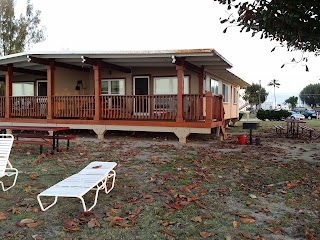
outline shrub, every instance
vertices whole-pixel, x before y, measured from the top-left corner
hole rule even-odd
[[[259,110],[257,113],[257,118],[263,121],[267,120],[265,119],[278,121],[286,118],[290,116],[291,114],[286,110],[281,110],[277,111],[273,110]]]

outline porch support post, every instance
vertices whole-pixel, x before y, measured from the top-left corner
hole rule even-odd
[[[47,119],[53,119],[54,113],[53,97],[54,93],[54,72],[55,68],[54,64],[54,60],[50,60],[49,64],[47,66],[47,109]]]
[[[177,113],[176,122],[183,122],[183,102],[184,78],[184,65],[182,64],[180,65],[176,65],[177,75],[178,82],[177,85]]]
[[[205,76],[204,71],[201,72],[203,73],[198,74],[199,84],[199,94],[200,96],[202,95],[203,97],[203,83]],[[200,107],[199,112],[200,116],[203,116],[203,99],[201,96],[199,100]]]
[[[207,92],[205,95],[206,103],[205,101],[206,107],[206,115],[205,122],[207,123],[211,123],[213,119],[213,93],[211,92]]]
[[[13,69],[13,65],[11,64],[9,64],[6,72],[5,79],[5,118],[10,118],[11,116],[11,106],[12,106],[10,97],[12,96],[12,83]]]
[[[100,64],[97,64],[93,66],[94,72],[94,88],[95,106],[95,111],[94,120],[100,120],[101,118],[101,103],[100,99],[101,87],[101,68]]]

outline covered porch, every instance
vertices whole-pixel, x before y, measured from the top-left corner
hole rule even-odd
[[[226,112],[228,119],[237,118],[237,100],[239,87],[246,84],[244,81],[226,70],[232,66],[213,49],[199,49],[197,50],[184,50],[145,52],[83,53],[23,53],[6,56],[0,59],[0,77],[4,81],[5,95],[0,97],[0,125],[13,124],[67,125],[72,129],[93,129],[101,139],[107,129],[144,131],[175,132],[181,142],[185,142],[188,133],[201,133],[210,134],[215,127],[217,135],[225,132],[224,128]],[[13,84],[30,83],[33,87],[32,93],[28,95],[14,93]],[[209,82],[214,78],[224,92],[213,92]]]

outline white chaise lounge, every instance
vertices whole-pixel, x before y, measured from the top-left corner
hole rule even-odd
[[[92,162],[78,173],[71,176],[65,179],[44,191],[40,193],[37,197],[40,207],[44,212],[57,203],[58,197],[75,197],[80,199],[83,206],[84,212],[89,211],[95,206],[97,202],[98,196],[100,190],[104,190],[107,195],[114,187],[116,172],[112,169],[118,164],[114,162],[100,162],[96,161]],[[86,205],[83,196],[91,190],[95,190],[95,197],[93,205],[88,209]],[[41,200],[41,197],[54,197],[54,201],[49,205],[45,207]],[[108,181],[110,178],[110,184]],[[108,188],[108,184],[110,185]]]
[[[1,187],[3,191],[6,191],[15,186],[18,174],[18,170],[15,168],[13,168],[9,160],[9,156],[11,151],[14,138],[11,134],[0,134],[0,178],[1,179],[5,177],[9,177],[13,176],[14,177],[13,182],[9,187],[5,187],[5,184],[0,180],[0,183]]]

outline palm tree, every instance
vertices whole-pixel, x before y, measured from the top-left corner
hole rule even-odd
[[[277,88],[279,88],[280,84],[279,82],[278,84],[278,80],[274,79],[273,80],[269,82],[268,86],[273,86],[274,88],[274,93],[275,105],[275,109],[277,105],[276,103],[276,99],[275,90]]]

